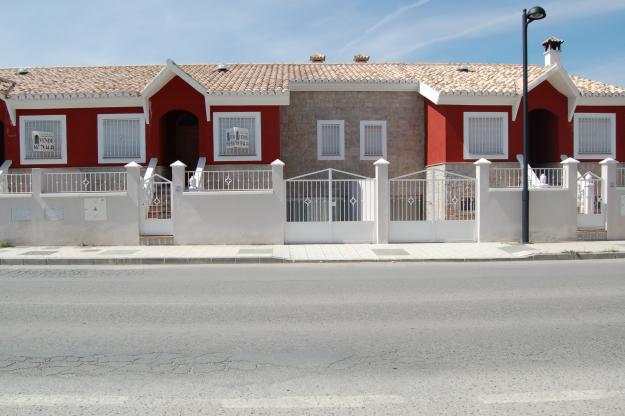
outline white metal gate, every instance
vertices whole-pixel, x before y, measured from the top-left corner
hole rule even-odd
[[[157,174],[153,174],[152,176],[144,180],[143,212],[141,224],[141,235],[172,235],[173,231],[172,214],[172,190],[171,181]]]
[[[429,169],[397,177],[390,180],[390,230],[389,241],[394,242],[451,241],[475,241],[475,190],[476,180],[470,177],[436,169]]]
[[[578,211],[577,222],[578,228],[582,228],[605,229],[605,210],[603,205],[602,190],[603,186],[602,178],[591,172],[588,172],[578,177],[577,188],[577,213]]]
[[[375,184],[374,179],[334,169],[326,169],[286,180],[287,202],[286,210],[287,220],[285,238],[288,243],[304,243],[321,242],[325,243],[340,242],[373,242],[375,235]]]

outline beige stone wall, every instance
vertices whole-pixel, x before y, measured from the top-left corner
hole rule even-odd
[[[424,98],[415,92],[291,92],[289,106],[281,107],[281,158],[285,163],[285,177],[292,177],[322,169],[333,168],[368,176],[374,176],[373,160],[360,160],[360,120],[385,120],[387,124],[387,154],[390,165],[389,175],[392,177],[424,169]],[[317,161],[317,120],[345,120],[345,160],[335,161]]]

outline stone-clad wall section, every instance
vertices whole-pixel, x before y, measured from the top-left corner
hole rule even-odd
[[[281,158],[286,164],[285,174],[287,178],[327,168],[334,168],[373,177],[374,169],[371,160],[360,160],[360,120],[385,120],[387,124],[387,158],[390,162],[390,172],[391,177],[424,169],[425,140],[424,135],[424,98],[415,92],[342,92],[291,92],[290,105],[281,107]],[[317,161],[317,120],[345,120],[345,160],[333,161]]]

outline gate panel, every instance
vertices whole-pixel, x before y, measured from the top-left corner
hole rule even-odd
[[[172,190],[171,181],[157,174],[155,174],[144,181],[144,188],[143,213],[141,225],[141,235],[171,235],[173,232],[172,209]]]
[[[577,213],[578,211],[577,223],[579,228],[584,228],[605,229],[605,211],[603,205],[602,191],[603,183],[601,178],[590,171],[585,174],[580,176],[577,183]]]
[[[342,242],[370,242],[374,240],[375,202],[375,183],[373,179],[333,169],[326,169],[286,180],[287,202],[287,213],[286,238],[287,242],[317,242],[321,243]]]
[[[390,180],[390,241],[395,242],[456,241],[475,241],[475,179],[469,177],[435,169],[430,169],[398,177]]]

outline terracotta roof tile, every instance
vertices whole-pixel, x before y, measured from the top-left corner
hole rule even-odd
[[[396,83],[421,82],[442,93],[453,94],[482,95],[486,94],[507,95],[519,93],[518,84],[522,74],[520,65],[504,64],[467,64],[468,71],[458,71],[459,64],[401,63],[353,63],[339,64],[325,63],[281,64],[227,64],[227,71],[218,71],[216,65],[210,64],[179,65],[182,69],[213,94],[279,94],[288,92],[290,82],[310,82],[314,83],[349,82]],[[10,96],[60,94],[105,94],[138,96],[146,85],[163,69],[164,65],[139,65],[133,66],[65,67],[31,68],[27,75],[19,75],[16,68],[0,69],[0,91],[8,91],[9,81],[14,81],[17,85],[9,92]],[[573,81],[583,95],[625,95],[624,88],[572,75]],[[538,66],[529,66],[530,81],[550,69]]]

